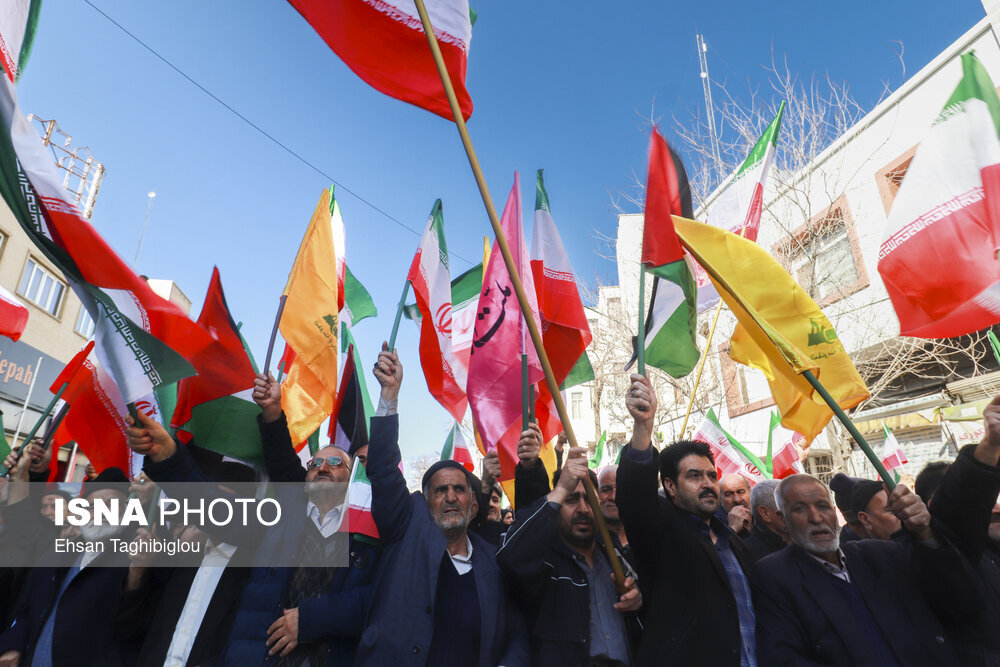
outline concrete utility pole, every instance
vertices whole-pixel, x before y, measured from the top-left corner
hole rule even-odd
[[[696,38],[700,68],[700,76],[702,80],[704,94],[707,113],[707,119],[712,151],[716,164],[716,169],[720,171],[722,164],[719,149],[715,121],[714,104],[713,106],[711,91],[711,84],[708,71],[707,60],[707,46],[702,35],[697,34]],[[996,0],[999,4],[1000,0]]]

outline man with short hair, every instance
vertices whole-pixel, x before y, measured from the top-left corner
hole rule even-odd
[[[593,513],[587,500],[583,480],[585,475],[595,476],[587,467],[586,448],[573,448],[569,452],[565,467],[558,471],[555,487],[547,496],[522,510],[523,519],[512,528],[497,555],[498,562],[511,581],[521,607],[528,619],[533,665],[601,665],[609,667],[631,664],[631,652],[626,617],[635,624],[634,612],[641,606],[642,600],[633,578],[626,576],[623,595],[618,595],[613,581],[612,568],[596,530]]]
[[[848,476],[843,473],[836,473],[828,484],[834,493],[835,503],[841,514],[846,524],[841,530],[840,541],[842,543],[866,538],[867,534],[863,526],[858,520],[856,512],[852,508],[852,495],[854,487],[861,479]]]
[[[616,502],[638,565],[639,583],[644,596],[646,627],[635,660],[636,665],[695,664],[756,666],[755,615],[749,580],[751,561],[744,545],[715,515],[719,505],[719,488],[715,465],[708,444],[683,440],[669,445],[657,456],[651,442],[657,400],[647,379],[634,373],[626,404],[634,419],[633,436],[620,458]],[[666,499],[657,494],[657,470]]]
[[[631,551],[629,547],[628,538],[621,520],[616,500],[617,496],[617,479],[618,465],[614,464],[604,467],[598,475],[597,492],[602,515],[610,532],[615,534],[622,547],[622,553],[626,560],[631,560]]]
[[[738,473],[730,473],[723,476],[719,481],[720,493],[720,504],[719,517],[740,537],[745,538],[749,536],[753,525],[753,515],[750,509],[751,488],[747,479]]]
[[[881,482],[870,480],[862,480],[854,485],[851,502],[853,510],[856,514],[859,522],[864,528],[868,538],[880,540],[890,540],[901,528],[900,520],[890,510],[888,504],[888,496]]]
[[[372,418],[372,436],[369,450],[367,474],[371,484],[373,514],[384,550],[380,575],[358,651],[357,665],[454,665],[487,667],[528,665],[527,643],[519,615],[508,597],[505,582],[495,558],[495,548],[467,528],[479,509],[475,491],[480,481],[455,460],[436,461],[423,475],[420,492],[409,494],[399,463],[397,401],[403,370],[396,353],[384,345],[373,370],[382,388],[376,416]]]
[[[754,563],[764,557],[783,548],[787,542],[787,535],[783,517],[776,507],[775,492],[780,480],[766,479],[758,482],[751,491],[750,498],[750,506],[753,517],[753,528],[749,537],[744,541]]]
[[[943,629],[942,621],[963,622],[975,617],[982,605],[970,572],[957,552],[938,539],[931,528],[930,514],[920,498],[899,484],[888,498],[888,508],[907,530],[909,541],[861,540],[840,545],[836,511],[828,490],[816,477],[800,473],[781,480],[776,493],[777,506],[784,517],[791,545],[757,562],[756,600],[758,616],[758,645],[762,664],[885,665],[957,665],[955,648]]]

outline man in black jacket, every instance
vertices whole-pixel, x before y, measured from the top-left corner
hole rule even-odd
[[[917,488],[927,495],[931,514],[973,567],[983,593],[985,612],[977,622],[960,626],[958,634],[963,663],[971,665],[1000,665],[1000,521],[1000,513],[996,513],[996,502],[1000,487],[1000,398],[996,397],[984,410],[985,435],[980,444],[963,447],[955,461],[939,480],[940,486],[928,483],[928,479],[936,476],[922,474],[917,478]]]
[[[754,611],[748,578],[751,561],[743,543],[714,515],[719,505],[719,489],[716,470],[709,447],[703,443],[680,441],[665,448],[658,458],[650,443],[657,400],[647,379],[634,373],[626,404],[635,421],[632,439],[622,455],[618,472],[617,505],[638,564],[639,583],[644,597],[646,627],[634,662],[639,665],[756,665]],[[658,496],[657,471],[667,498]]]
[[[862,540],[840,545],[837,516],[827,488],[817,478],[801,473],[782,480],[776,495],[792,544],[758,562],[755,594],[758,616],[758,648],[762,664],[881,665],[959,665],[955,648],[944,631],[943,623],[962,623],[974,618],[983,606],[970,571],[958,553],[932,532],[929,512],[919,497],[900,484],[888,497],[888,507],[910,534],[909,544],[899,540]]]
[[[769,479],[758,482],[754,487],[750,495],[750,507],[753,518],[753,527],[749,536],[744,541],[754,562],[781,549],[786,545],[787,533],[782,515],[777,509],[775,492],[780,480]]]
[[[555,488],[543,499],[522,510],[523,519],[514,524],[497,556],[498,562],[511,581],[517,598],[529,621],[532,664],[573,667],[584,664],[616,666],[632,664],[625,615],[638,609],[642,600],[633,578],[625,577],[625,594],[619,597],[615,589],[611,567],[595,529],[593,513],[587,501],[582,479],[589,474],[594,482],[596,476],[588,470],[584,447],[570,450],[565,468],[561,469]]]

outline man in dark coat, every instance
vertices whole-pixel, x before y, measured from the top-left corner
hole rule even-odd
[[[657,400],[647,379],[634,373],[626,404],[635,421],[631,442],[621,456],[618,473],[617,505],[638,564],[639,583],[644,599],[646,627],[636,658],[637,665],[755,665],[754,612],[749,579],[751,561],[744,544],[714,515],[719,505],[719,489],[716,470],[709,447],[703,443],[681,441],[666,447],[659,457],[650,443]],[[667,497],[658,496],[657,471]]]
[[[403,370],[397,356],[384,345],[374,370],[382,389],[376,416],[372,418],[372,437],[368,454],[367,473],[372,489],[372,510],[384,549],[381,570],[368,621],[358,649],[358,666],[453,665],[489,667],[529,665],[527,643],[521,619],[507,593],[505,580],[495,560],[495,548],[467,528],[479,509],[474,492],[478,480],[457,461],[438,461],[427,470],[422,481],[422,492],[409,493],[399,465],[398,420],[395,410]]]
[[[592,511],[587,501],[582,478],[589,474],[595,482],[597,477],[587,468],[586,449],[571,449],[554,489],[547,496],[521,511],[522,518],[513,526],[497,556],[498,562],[511,581],[517,598],[528,619],[533,664],[572,667],[591,662],[604,665],[630,665],[632,655],[626,617],[633,617],[643,601],[632,577],[625,578],[625,594],[619,597],[611,577],[612,570],[596,530]]]
[[[973,567],[983,593],[985,612],[977,622],[959,626],[957,631],[963,663],[970,665],[1000,665],[1000,507],[996,503],[1000,488],[1000,398],[996,397],[984,410],[985,435],[979,444],[963,447],[954,463],[944,471],[938,464],[928,464],[927,469],[936,470],[938,474],[921,472],[917,479],[917,488],[928,496],[931,514]]]
[[[829,491],[817,478],[801,473],[782,480],[776,495],[792,544],[758,562],[755,595],[758,617],[758,648],[762,664],[883,665],[959,665],[955,647],[944,631],[943,622],[968,622],[983,606],[970,571],[957,552],[932,532],[929,512],[919,497],[900,484],[888,498],[888,507],[912,537],[908,544],[895,540],[862,540],[839,545],[839,525]]]
[[[127,554],[114,551],[109,540],[124,535],[117,525],[90,525],[80,526],[83,539],[78,544],[88,547],[68,568],[63,563],[67,556],[52,551],[43,558],[41,566],[30,571],[25,595],[11,627],[0,635],[0,660],[20,661],[21,665],[44,664],[56,667],[83,665],[115,666],[123,662],[110,621],[128,564]],[[85,487],[87,500],[124,501],[127,482],[124,472],[117,468],[108,468]]]
[[[755,563],[762,558],[783,548],[786,544],[787,533],[785,529],[783,517],[777,509],[775,492],[780,480],[769,479],[758,482],[754,487],[750,495],[750,506],[753,517],[753,527],[749,536],[743,541]]]

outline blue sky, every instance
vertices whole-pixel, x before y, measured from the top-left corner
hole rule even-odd
[[[477,12],[467,80],[476,108],[468,127],[499,211],[517,169],[521,171],[526,231],[530,235],[534,169],[544,168],[552,210],[579,280],[615,282],[615,265],[597,254],[594,233],[614,234],[617,218],[610,201],[632,184],[632,173],[644,174],[648,111],[653,103],[669,141],[671,117],[686,118],[703,104],[694,34],[705,35],[711,78],[739,96],[754,87],[769,95],[764,64],[783,57],[799,77],[826,76],[848,83],[855,98],[870,110],[887,85],[896,89],[905,79],[897,54],[902,42],[907,74],[913,74],[984,16],[979,0],[811,3],[807,2],[615,3],[510,0],[472,3]],[[276,304],[302,234],[328,178],[280,148],[137,43],[84,0],[45,0],[33,52],[18,88],[23,112],[58,121],[78,145],[88,145],[107,170],[92,222],[128,261],[135,255],[150,189],[158,191],[137,271],[176,280],[199,310],[213,266],[218,264],[230,307],[260,361],[264,354]],[[435,198],[442,198],[453,271],[463,271],[479,258],[489,224],[453,123],[378,94],[350,72],[288,4],[279,0],[90,0],[97,7],[221,100],[330,177],[413,230],[422,231]],[[381,314],[355,328],[363,361],[371,365],[381,340],[389,336],[395,304],[419,237],[340,188],[338,195],[347,227],[347,263],[372,293]],[[449,415],[429,397],[419,368],[416,327],[404,322],[397,344],[406,368],[401,410],[404,458],[438,451],[447,434]]]

